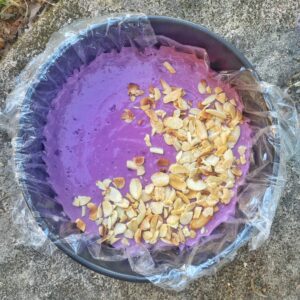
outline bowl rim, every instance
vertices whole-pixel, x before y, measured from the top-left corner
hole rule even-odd
[[[117,279],[132,282],[138,282],[143,283],[150,281],[140,274],[133,275],[129,274],[119,273],[102,266],[96,264],[74,252],[70,246],[57,238],[49,229],[48,223],[39,216],[38,224],[42,229],[43,231],[47,230],[49,239],[61,250],[73,259],[82,265],[98,273]],[[204,33],[216,40],[228,49],[240,60],[241,64],[250,69],[254,70],[254,67],[242,53],[236,48],[219,35],[211,31],[207,28],[205,26],[188,21],[182,19],[164,16],[157,16],[149,15],[147,17],[151,23],[162,22],[170,24],[183,25]],[[246,225],[238,235],[234,242],[229,245],[223,251],[207,261],[207,262],[200,264],[203,268],[210,267],[215,264],[222,258],[230,256],[250,239],[251,232],[254,228],[250,225]],[[22,182],[21,185],[24,198],[31,212],[32,208],[29,200],[30,198],[30,192],[28,191],[24,182]],[[105,25],[108,21],[103,21],[85,30],[89,31],[95,28]],[[60,49],[60,47],[53,53],[52,57],[56,56]],[[45,69],[48,65],[46,61],[43,67]],[[254,74],[259,78],[258,74],[254,71]]]

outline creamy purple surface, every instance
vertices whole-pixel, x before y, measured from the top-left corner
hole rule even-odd
[[[143,55],[132,48],[123,48],[121,53],[109,53],[100,55],[89,66],[84,66],[70,77],[52,103],[52,107],[48,115],[44,133],[46,139],[45,144],[45,157],[50,183],[57,194],[57,199],[63,206],[65,212],[73,221],[80,217],[87,223],[86,233],[98,233],[98,227],[95,222],[89,220],[88,215],[81,217],[81,209],[72,205],[73,198],[79,195],[92,196],[92,202],[98,205],[102,200],[101,192],[95,184],[97,180],[102,180],[106,178],[122,177],[126,178],[126,185],[121,191],[124,196],[127,192],[130,179],[136,178],[136,172],[127,169],[126,162],[136,156],[141,155],[145,157],[145,166],[146,172],[142,180],[143,186],[151,182],[150,178],[152,174],[160,170],[156,163],[159,158],[164,157],[175,163],[176,152],[174,148],[165,144],[162,135],[156,135],[151,138],[152,146],[161,147],[165,150],[165,155],[151,154],[144,141],[144,135],[152,133],[148,118],[142,110],[133,108],[139,105],[139,97],[135,102],[131,102],[127,94],[128,83],[137,83],[143,91],[147,91],[150,85],[161,88],[159,80],[163,79],[173,86],[183,87],[186,92],[185,99],[193,101],[193,107],[207,96],[198,94],[197,85],[201,79],[205,79],[212,88],[219,86],[225,91],[229,98],[235,98],[238,102],[238,107],[242,111],[242,105],[235,90],[215,79],[213,71],[208,70],[204,62],[191,54],[180,53],[171,48],[162,47],[158,49],[148,49]],[[186,244],[193,245],[200,236],[209,235],[216,226],[225,221],[234,214],[237,198],[234,197],[228,205],[219,205],[220,209],[206,226],[206,231],[203,235],[199,231],[196,238],[187,240]],[[244,122],[241,126],[241,136],[233,151],[238,158],[237,147],[244,144],[247,148],[246,157],[247,163],[241,167],[244,175],[235,183],[234,192],[242,182],[249,168],[249,161],[251,142],[251,130],[248,124]],[[124,108],[130,108],[135,113],[135,120],[129,124],[120,119]],[[170,74],[163,66],[163,61],[169,61],[176,70],[176,74]],[[157,109],[162,108],[170,114],[174,109],[172,104],[162,104],[160,99]],[[137,125],[137,120],[145,120],[142,126]]]

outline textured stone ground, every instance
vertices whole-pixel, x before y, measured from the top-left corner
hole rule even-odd
[[[299,220],[300,208],[300,198],[299,177],[295,172],[295,166],[291,162],[288,168],[288,183],[276,214],[270,238],[266,244],[257,251],[251,252],[243,248],[232,263],[212,277],[200,279],[191,284],[188,289],[180,293],[164,291],[149,284],[134,284],[111,279],[92,272],[74,262],[58,250],[51,256],[47,256],[44,251],[37,251],[23,245],[20,241],[17,228],[11,221],[11,211],[17,200],[9,195],[14,188],[9,166],[7,162],[10,152],[9,141],[5,135],[1,133],[0,168],[0,286],[0,299],[167,299],[299,299],[300,295],[300,224]],[[182,18],[206,25],[210,29],[222,35],[244,52],[257,69],[263,79],[285,88],[300,80],[300,32],[295,31],[296,20],[300,10],[300,2],[296,0],[258,0],[246,1],[242,0],[210,1],[180,0],[150,0],[146,1],[96,0],[68,0],[60,2],[34,25],[32,29],[23,35],[0,63],[0,103],[4,102],[7,94],[14,86],[14,80],[29,60],[43,49],[51,34],[65,24],[82,17],[108,14],[125,11],[138,11],[150,14],[168,15]],[[299,95],[296,88],[291,87],[293,98],[299,101]]]

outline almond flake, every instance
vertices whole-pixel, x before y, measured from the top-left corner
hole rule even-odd
[[[214,155],[211,155],[207,157],[203,162],[209,166],[216,166],[218,163],[220,159],[219,157]]]
[[[167,224],[171,226],[171,227],[176,226],[177,226],[179,221],[179,217],[175,215],[172,215],[168,217],[167,220]]]
[[[150,231],[144,231],[143,234],[143,238],[146,242],[151,240],[153,236],[152,232]]]
[[[168,225],[166,224],[162,224],[161,228],[160,226],[159,236],[162,238],[166,237],[168,230]]]
[[[108,217],[112,214],[113,210],[113,207],[109,201],[105,200],[102,203],[102,205],[104,217]]]
[[[190,178],[187,179],[187,184],[188,188],[194,191],[201,191],[205,189],[206,189],[207,185],[203,182],[205,181],[200,180],[196,180],[196,182],[194,179]]]
[[[200,206],[196,207],[195,206],[194,212],[193,219],[198,219],[200,216],[202,211],[202,207],[198,207]]]
[[[131,239],[134,237],[134,232],[129,229],[127,229],[124,233],[124,237]]]
[[[158,88],[154,88],[154,100],[157,101],[161,98],[161,93],[159,89]]]
[[[238,147],[238,153],[241,155],[245,154],[247,148],[245,147],[247,146],[242,146],[242,145]]]
[[[154,186],[161,187],[165,186],[169,184],[169,175],[161,172],[157,172],[159,173],[154,173],[151,177],[152,183],[153,181]]]
[[[137,156],[133,158],[134,163],[138,166],[140,166],[144,164],[145,160],[144,156]]]
[[[186,189],[186,184],[184,179],[178,175],[176,174],[169,174],[170,185],[174,188],[178,190],[183,191]]]
[[[126,230],[127,228],[125,224],[121,223],[117,223],[114,228],[114,234],[116,235],[123,234]]]
[[[209,105],[216,100],[216,96],[217,95],[213,94],[209,96],[204,99],[201,103],[201,104],[205,106],[208,105]]]
[[[122,201],[122,193],[121,195],[120,191],[113,187],[110,187],[107,196],[110,201],[117,203]]]
[[[198,85],[198,90],[200,94],[204,94],[206,92],[206,88],[207,84],[205,80],[201,80],[199,84]]]
[[[210,86],[207,86],[206,88],[206,92],[207,94],[211,94],[212,92],[212,90]]]
[[[221,103],[225,103],[226,99],[226,94],[225,93],[221,93],[217,95],[216,96],[216,100],[220,102]]]
[[[122,244],[126,246],[129,246],[130,244],[127,238],[122,238],[121,241]]]
[[[137,169],[137,176],[141,176],[145,174],[145,170],[144,166],[138,166]]]
[[[165,96],[164,95],[163,102],[166,103],[173,102],[178,100],[182,95],[183,90],[180,88],[179,88],[169,93]]]
[[[142,232],[141,229],[137,229],[134,235],[135,242],[138,244],[141,243]]]
[[[183,225],[188,225],[191,221],[193,217],[193,213],[194,212],[191,211],[183,213],[180,217],[180,223]]]
[[[75,223],[77,228],[81,231],[84,232],[86,228],[86,225],[84,221],[79,218],[77,219],[76,219]]]
[[[157,165],[160,167],[166,167],[170,165],[170,161],[168,159],[164,158],[161,158],[157,160]]]
[[[173,67],[169,62],[165,61],[163,64],[163,65],[171,74],[175,74],[176,72],[176,71]]]
[[[204,207],[203,213],[202,213],[204,217],[208,217],[213,216],[214,211],[213,207],[206,207],[205,209]]]
[[[121,116],[122,121],[123,120],[127,123],[131,123],[135,118],[135,117],[132,111],[128,109],[124,109],[124,111]]]
[[[125,178],[123,177],[117,177],[113,179],[113,184],[114,184],[116,188],[121,189],[125,186]]]
[[[78,196],[76,197],[75,197],[73,201],[73,205],[77,207],[87,205],[87,202],[88,204],[91,200],[91,197],[85,196]]]
[[[162,86],[163,90],[163,92],[165,95],[171,93],[172,90],[168,83],[164,80],[162,79],[160,79],[160,82]]]
[[[210,221],[211,217],[206,217],[202,215],[197,219],[193,219],[190,224],[191,229],[195,230],[199,229],[203,227]]]
[[[220,87],[216,87],[214,90],[216,94],[219,94],[223,92],[223,89]]]
[[[160,155],[164,154],[164,149],[163,148],[155,147],[150,147],[150,152],[153,153],[158,154],[162,154]]]
[[[137,178],[135,178],[131,180],[129,188],[130,192],[130,193],[134,199],[138,200],[141,197],[142,193],[142,185],[139,179]]]
[[[226,114],[224,112],[220,112],[216,110],[212,109],[206,109],[205,111],[210,114],[217,117],[222,119],[226,119]]]
[[[181,119],[177,117],[168,117],[164,119],[164,125],[169,128],[174,129],[178,129],[182,128],[183,124],[183,123],[182,119]]]
[[[173,164],[169,167],[169,171],[174,174],[188,174],[189,172],[188,168],[185,167],[185,166],[178,164]]]
[[[144,140],[147,146],[150,147],[152,146],[150,139],[150,138],[149,134],[146,134],[144,138]]]
[[[97,218],[97,214],[98,208],[96,204],[92,203],[88,203],[87,206],[89,210],[89,219],[93,221],[95,221]]]
[[[163,213],[163,208],[164,206],[162,202],[151,202],[150,205],[151,210],[153,213],[154,214],[158,215]]]
[[[137,170],[138,166],[133,162],[135,161],[127,160],[126,165],[128,169],[133,170]]]
[[[81,206],[82,212],[81,211],[81,215],[83,218],[86,214],[86,206]]]

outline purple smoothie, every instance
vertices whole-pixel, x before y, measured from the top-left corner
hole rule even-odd
[[[126,185],[121,191],[124,196],[128,190],[129,183],[132,178],[136,178],[136,172],[128,170],[126,166],[126,161],[140,155],[144,156],[146,173],[143,177],[142,182],[143,186],[151,182],[150,176],[161,169],[155,164],[159,158],[164,157],[169,159],[171,163],[175,161],[176,152],[174,148],[165,144],[162,135],[156,134],[151,140],[153,146],[162,147],[165,151],[164,155],[151,154],[144,141],[144,135],[152,133],[148,118],[142,110],[133,107],[139,105],[139,97],[135,102],[131,102],[127,94],[128,83],[136,83],[147,93],[150,85],[161,88],[159,80],[163,79],[173,86],[183,87],[186,92],[185,99],[193,101],[193,107],[207,95],[199,95],[197,85],[201,79],[205,79],[212,88],[219,86],[225,91],[229,98],[236,98],[238,107],[241,111],[243,107],[235,90],[229,86],[216,80],[213,71],[208,69],[203,60],[199,59],[194,55],[178,52],[171,48],[162,47],[158,49],[146,49],[145,53],[140,53],[132,48],[123,48],[120,53],[113,52],[100,55],[90,64],[81,68],[72,75],[52,102],[44,132],[46,138],[45,145],[45,160],[49,176],[49,182],[57,194],[57,199],[63,206],[65,212],[73,221],[80,217],[87,224],[86,233],[98,233],[98,227],[95,222],[89,220],[88,215],[81,217],[81,209],[72,205],[74,197],[81,195],[92,197],[92,202],[98,205],[102,200],[101,190],[95,185],[96,181],[107,178],[122,177],[126,178]],[[193,245],[199,237],[209,235],[216,226],[227,220],[234,214],[237,199],[235,195],[228,205],[219,205],[219,210],[207,225],[205,233],[198,232],[196,238],[187,240],[186,244]],[[247,163],[241,167],[243,174],[232,190],[236,191],[238,187],[243,181],[249,167],[249,161],[251,142],[250,136],[251,132],[249,125],[245,122],[241,126],[241,136],[233,151],[237,156],[237,147],[244,144],[247,148],[246,155]],[[135,114],[135,120],[129,124],[120,119],[125,108],[129,108]],[[169,61],[176,70],[176,74],[170,74],[163,66],[163,61]],[[170,114],[174,109],[172,104],[162,104],[160,99],[157,109],[162,108]],[[142,126],[138,125],[138,120],[144,120]]]

